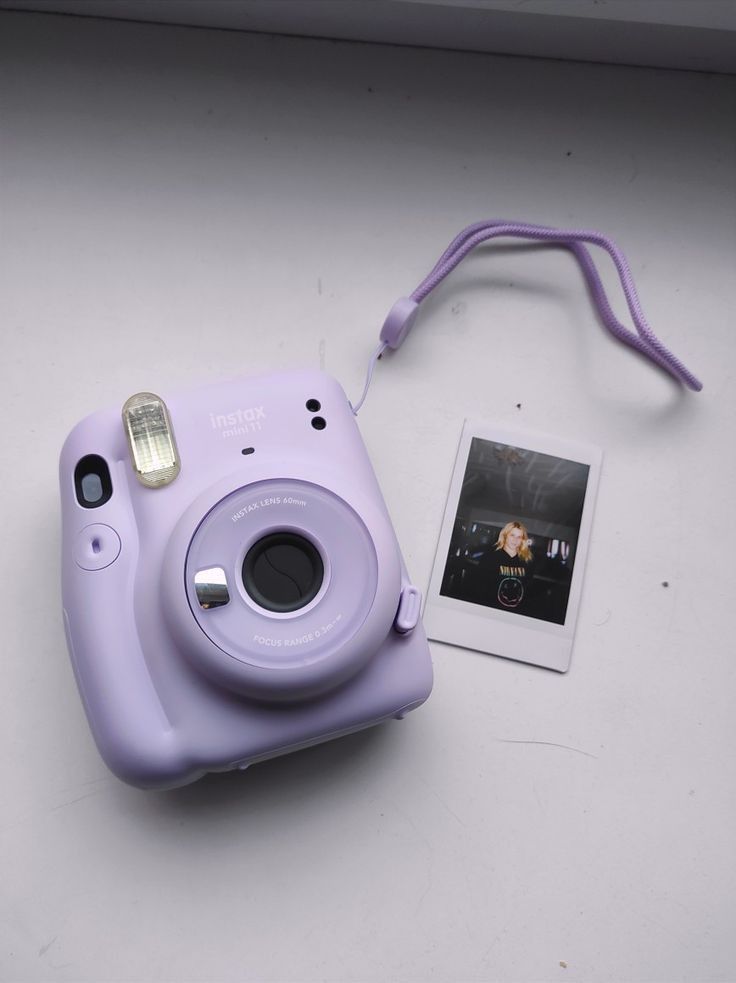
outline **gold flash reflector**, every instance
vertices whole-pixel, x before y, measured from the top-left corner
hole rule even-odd
[[[123,407],[122,415],[135,472],[140,482],[147,487],[161,487],[172,483],[180,472],[180,462],[168,411],[162,399],[151,393],[138,393],[127,400]]]

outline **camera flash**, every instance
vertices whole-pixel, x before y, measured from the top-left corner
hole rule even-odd
[[[162,399],[154,394],[143,392],[130,397],[123,406],[122,414],[134,469],[139,480],[145,487],[161,487],[172,483],[180,472],[180,464],[172,427],[166,406]]]

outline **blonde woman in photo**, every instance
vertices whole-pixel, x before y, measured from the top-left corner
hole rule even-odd
[[[487,599],[485,603],[498,608],[517,611],[522,608],[531,578],[531,566],[533,555],[529,545],[529,534],[523,523],[513,519],[505,525],[499,535],[494,549],[488,549],[479,564],[484,582],[484,594]]]

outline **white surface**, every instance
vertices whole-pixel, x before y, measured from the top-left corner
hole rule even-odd
[[[617,981],[733,980],[736,791],[733,639],[734,311],[736,83],[733,79],[3,13],[0,17],[0,302],[2,409],[3,627],[0,975],[3,980],[382,980]],[[397,296],[412,289],[463,223],[495,215],[603,228],[628,252],[654,330],[706,381],[701,395],[683,392],[599,327],[571,258],[559,251],[492,249],[470,259],[430,302],[402,352],[380,364],[360,422],[413,576],[425,589],[464,416],[540,429],[603,446],[605,458],[572,666],[567,676],[435,645],[436,689],[427,706],[394,725],[166,794],[142,794],[110,778],[90,739],[63,642],[58,581],[57,453],[68,430],[83,414],[145,388],[181,387],[235,373],[323,363],[356,396],[383,316]]]
[[[331,38],[564,59],[730,73],[736,73],[736,5],[730,0],[348,0],[172,0],[0,0],[0,8],[49,12],[312,37]]]

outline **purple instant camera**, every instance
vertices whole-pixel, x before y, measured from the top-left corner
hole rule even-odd
[[[98,412],[79,423],[64,443],[60,465],[63,524],[63,605],[69,650],[91,728],[103,758],[119,778],[139,787],[164,788],[190,783],[209,771],[226,771],[351,732],[409,712],[427,699],[433,683],[429,649],[419,618],[420,592],[409,581],[392,526],[348,400],[337,382],[325,374],[305,370],[213,385],[182,396],[136,395],[120,410]]]

